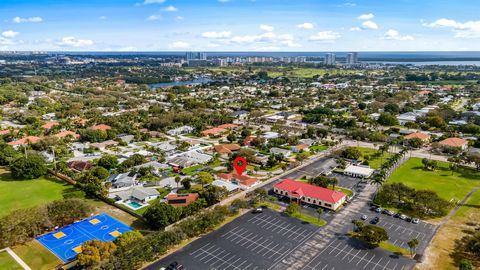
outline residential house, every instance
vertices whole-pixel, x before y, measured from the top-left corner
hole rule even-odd
[[[424,143],[430,142],[429,141],[431,137],[429,134],[419,132],[415,132],[410,134],[409,134],[405,136],[404,135],[404,139],[408,140],[413,139],[419,139]]]
[[[460,138],[456,138],[455,137],[451,138],[448,138],[439,142],[439,143],[443,148],[448,149],[457,148],[461,150],[466,150],[468,147],[468,141],[464,139]]]
[[[214,146],[215,151],[221,155],[223,155],[225,156],[233,152],[237,151],[241,149],[240,145],[236,144],[219,144]]]
[[[149,201],[156,199],[160,196],[160,194],[157,190],[153,188],[135,187],[131,187],[131,188],[124,191],[117,192],[113,194],[112,194],[115,199],[123,202],[132,201],[140,202],[145,204]]]
[[[41,139],[40,137],[34,136],[28,136],[21,139],[10,142],[7,144],[14,146],[25,145],[30,144],[34,144],[38,143]]]
[[[309,146],[306,144],[299,144],[295,146],[293,146],[291,147],[291,151],[295,153],[298,153],[304,151],[309,151]]]
[[[111,183],[112,184],[112,188],[120,188],[129,187],[139,184],[136,180],[137,175],[138,174],[129,172],[130,173],[113,174],[108,177],[106,181]]]
[[[173,129],[167,131],[167,134],[171,136],[175,136],[192,133],[193,131],[194,133],[195,129],[194,127],[185,125],[186,126],[183,126]]]
[[[69,168],[77,172],[81,172],[85,170],[88,170],[94,166],[89,162],[87,161],[74,160],[68,162],[67,165]]]
[[[271,148],[269,152],[272,154],[277,155],[277,154],[281,154],[286,158],[290,157],[292,154],[293,153],[289,150],[284,149],[275,147]]]
[[[72,131],[64,131],[60,132],[54,135],[56,137],[60,139],[64,138],[69,137],[76,139],[79,139],[80,137],[80,135]]]
[[[102,124],[98,124],[100,125],[96,125],[89,128],[95,130],[104,130],[102,131],[110,130],[112,127],[108,125]]]
[[[166,200],[167,204],[177,207],[186,206],[196,201],[199,197],[198,193],[182,194],[177,194],[171,193],[166,196]]]

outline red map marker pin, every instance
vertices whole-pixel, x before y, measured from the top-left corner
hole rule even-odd
[[[238,175],[241,176],[245,170],[247,166],[247,160],[243,157],[239,156],[234,159],[233,165]],[[240,162],[241,164],[238,163]]]

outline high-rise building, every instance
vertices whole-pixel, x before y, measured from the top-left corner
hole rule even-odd
[[[335,65],[336,61],[336,55],[332,53],[327,53],[325,56],[324,60],[324,64],[329,65]]]
[[[187,51],[186,56],[187,61],[194,60],[207,60],[207,54],[204,52],[188,52]]]
[[[356,52],[351,52],[353,53],[348,53],[346,57],[346,64],[349,65],[354,65],[358,63],[358,53]]]

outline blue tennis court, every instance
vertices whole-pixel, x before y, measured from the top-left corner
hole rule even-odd
[[[112,241],[114,240],[123,233],[134,230],[132,228],[104,213],[103,213],[69,225],[60,229],[38,237],[35,239],[38,241],[63,261],[66,262],[70,261],[75,258],[78,253],[81,253],[81,245],[88,240],[93,240]]]

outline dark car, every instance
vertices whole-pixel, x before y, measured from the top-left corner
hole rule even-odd
[[[402,214],[398,212],[396,213],[395,213],[393,217],[395,218],[399,218],[401,215]]]
[[[176,261],[172,262],[166,269],[167,270],[183,270],[184,268],[184,266],[180,264]]]
[[[405,220],[405,221],[410,222],[412,221],[412,218],[407,216]]]
[[[378,217],[376,217],[372,219],[370,223],[373,224],[377,224],[379,222],[380,218]]]

